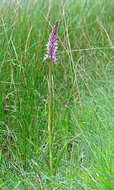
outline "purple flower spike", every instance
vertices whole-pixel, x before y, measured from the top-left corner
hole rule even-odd
[[[46,50],[46,54],[44,58],[44,61],[48,59],[54,61],[55,64],[57,64],[56,55],[55,56],[58,47],[57,34],[58,21],[56,21],[51,33],[49,37],[49,40],[46,46],[47,47]]]

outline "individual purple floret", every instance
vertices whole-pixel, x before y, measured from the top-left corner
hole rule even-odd
[[[44,61],[47,59],[54,61],[55,64],[57,64],[56,55],[55,56],[58,47],[57,34],[58,21],[56,21],[51,33],[49,37],[49,40],[46,46],[46,52],[47,50],[45,57],[44,56]]]

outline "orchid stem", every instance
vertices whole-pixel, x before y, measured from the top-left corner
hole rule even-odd
[[[53,174],[53,162],[52,147],[52,130],[51,126],[52,122],[51,117],[51,107],[52,101],[51,103],[52,93],[52,60],[50,60],[49,67],[49,95],[48,99],[49,97],[48,103],[49,109],[49,113],[48,118],[49,116],[48,121],[48,129],[49,143],[49,163],[51,174],[52,176]]]

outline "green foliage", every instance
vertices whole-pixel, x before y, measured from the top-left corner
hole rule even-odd
[[[114,119],[112,114],[113,108],[113,71],[112,67],[113,63],[113,44],[114,34],[113,15],[114,5],[113,0],[108,1],[104,0],[87,1],[81,0],[58,0],[54,1],[42,0],[31,1],[33,0],[17,1],[0,3],[0,189],[6,190],[11,189],[19,190],[23,189],[30,190],[58,189],[65,190],[110,190],[114,189],[113,184],[114,175],[113,146],[113,121]],[[54,176],[50,175],[49,165],[48,134],[48,63],[43,62],[45,51],[45,46],[47,42],[50,31],[56,19],[59,21],[58,35],[59,49],[57,54],[58,64],[53,66],[53,93],[54,98],[53,111],[53,128],[52,132],[53,138],[53,154]]]

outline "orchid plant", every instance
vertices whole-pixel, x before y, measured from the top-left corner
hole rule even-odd
[[[48,107],[49,111],[48,116],[48,130],[49,146],[49,164],[51,173],[53,176],[53,162],[52,145],[52,127],[51,129],[52,123],[51,115],[52,109],[52,101],[51,103],[52,95],[52,63],[55,62],[53,63],[57,64],[56,53],[58,46],[57,35],[58,21],[56,20],[53,29],[52,27],[52,31],[49,37],[48,44],[47,42],[46,49],[46,53],[44,59],[44,61],[49,60],[49,83],[48,87],[49,87],[48,93],[49,91],[48,98]]]

